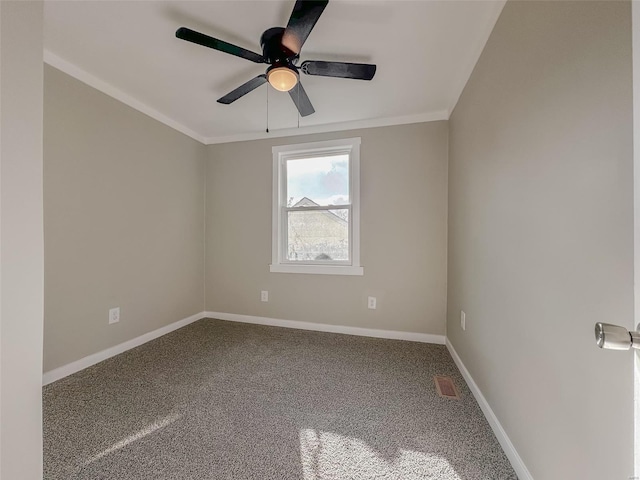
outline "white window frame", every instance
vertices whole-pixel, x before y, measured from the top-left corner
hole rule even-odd
[[[364,270],[360,263],[360,149],[361,137],[290,145],[276,146],[272,147],[273,159],[272,238],[272,262],[270,266],[270,273],[293,273],[343,275],[364,275]],[[285,252],[287,233],[286,213],[287,209],[287,198],[286,189],[287,185],[286,166],[287,159],[340,154],[349,154],[349,179],[350,183],[349,232],[350,261],[309,261],[304,263],[287,261]]]

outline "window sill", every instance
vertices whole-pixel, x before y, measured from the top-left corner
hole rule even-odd
[[[280,264],[278,265],[270,264],[270,273],[285,273],[308,274],[341,275],[362,276],[364,275],[364,271],[363,267],[348,266],[340,265],[302,265]]]

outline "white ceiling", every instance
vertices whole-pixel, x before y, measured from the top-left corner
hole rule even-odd
[[[279,92],[265,85],[230,105],[217,104],[217,99],[251,78],[264,72],[265,66],[175,38],[175,29],[184,26],[260,53],[259,37],[268,27],[286,26],[294,0],[237,1],[90,1],[45,1],[45,61],[85,82],[204,143],[211,143],[267,137],[267,91],[270,136],[433,120],[448,118],[480,54],[504,4],[504,0],[440,1],[331,0],[302,49],[301,61],[308,59],[374,63],[379,67],[371,82],[301,75],[301,80],[317,112],[301,119],[288,94]]]

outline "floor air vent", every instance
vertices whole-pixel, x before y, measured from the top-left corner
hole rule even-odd
[[[451,378],[447,376],[434,376],[434,379],[437,391],[440,396],[444,398],[454,399],[458,399],[460,398],[457,390]]]

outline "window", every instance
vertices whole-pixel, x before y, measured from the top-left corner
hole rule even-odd
[[[363,275],[363,269],[360,265],[359,250],[359,156],[360,137],[341,140],[273,147],[273,227],[271,272],[353,275]]]

